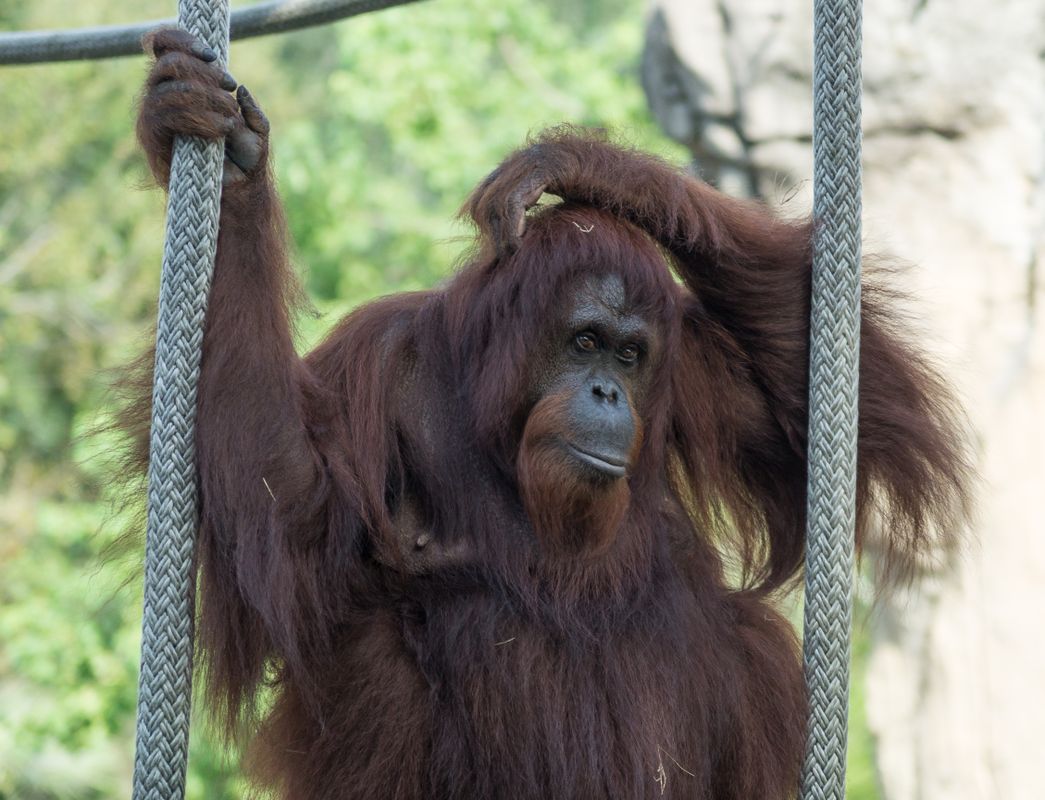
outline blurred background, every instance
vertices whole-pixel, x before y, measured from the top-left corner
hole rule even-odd
[[[914,297],[911,318],[958,386],[969,409],[983,479],[979,512],[965,550],[930,568],[917,588],[857,610],[848,796],[857,800],[1038,799],[1045,706],[1045,647],[1040,644],[1045,593],[1045,349],[1040,318],[1045,289],[1045,2],[1008,0],[987,11],[973,0],[881,0],[866,9],[865,196],[867,248],[917,263],[897,277]],[[299,265],[318,313],[303,321],[301,346],[308,347],[347,309],[381,293],[429,286],[451,271],[469,233],[452,219],[470,188],[530,132],[563,121],[608,127],[619,137],[683,164],[733,194],[761,197],[796,215],[809,211],[811,192],[811,12],[804,0],[432,0],[312,30],[233,44],[231,72],[257,96],[273,122],[275,162]],[[0,800],[79,800],[129,796],[139,640],[141,550],[116,542],[131,516],[110,485],[112,438],[86,433],[106,421],[108,373],[142,350],[154,318],[163,229],[163,196],[149,185],[132,133],[135,101],[145,74],[144,58],[0,69]],[[174,2],[127,3],[0,0],[0,29],[17,30],[125,23],[171,15]],[[189,798],[243,797],[234,754],[223,752],[200,719],[192,734]]]

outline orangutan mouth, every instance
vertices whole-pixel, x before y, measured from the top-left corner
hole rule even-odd
[[[567,450],[576,458],[600,472],[615,478],[620,478],[626,476],[628,464],[627,460],[615,455],[601,454],[596,454],[583,449],[569,442],[565,442]]]

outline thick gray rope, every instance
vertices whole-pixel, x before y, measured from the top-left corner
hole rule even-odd
[[[799,796],[805,800],[843,800],[845,792],[849,666],[855,512],[861,244],[861,0],[814,0],[814,216],[817,223],[813,261],[810,372],[808,517],[805,583],[804,659],[809,705],[808,738]]]
[[[177,800],[183,797],[188,749],[193,657],[194,588],[194,548],[199,519],[194,448],[196,407],[205,311],[216,249],[224,143],[179,137],[175,143],[170,177],[166,237],[161,276],[151,428],[143,628],[133,797],[137,800]],[[219,54],[220,63],[226,64],[228,50],[229,0],[179,0],[178,24],[201,38]]]
[[[142,53],[141,40],[145,33],[159,26],[174,24],[173,18],[121,26],[105,26],[81,29],[21,32],[0,34],[0,64],[21,64],[104,58]],[[418,0],[271,0],[231,13],[231,36],[233,40],[310,27],[369,12],[414,2]]]

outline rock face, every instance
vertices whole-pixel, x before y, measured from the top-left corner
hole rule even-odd
[[[917,265],[903,275],[917,301],[914,320],[929,332],[942,367],[958,384],[976,432],[982,484],[971,543],[961,555],[907,594],[885,601],[878,613],[868,688],[868,713],[877,740],[880,781],[887,800],[1029,800],[1040,797],[1045,748],[1041,727],[1045,706],[1045,319],[1045,3],[1035,0],[988,4],[968,0],[882,0],[866,6],[864,31],[865,249],[899,256]],[[642,74],[652,108],[668,133],[690,148],[698,172],[730,193],[758,195],[799,215],[811,208],[811,141],[812,3],[791,0],[658,0],[652,7]]]

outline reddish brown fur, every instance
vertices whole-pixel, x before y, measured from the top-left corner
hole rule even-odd
[[[557,443],[564,433],[563,422],[569,394],[551,394],[538,401],[528,415],[517,457],[519,490],[536,537],[546,552],[582,554],[592,557],[602,556],[615,540],[629,504],[630,494],[627,482],[620,480],[578,481],[576,465]],[[639,430],[632,455],[633,462],[641,450],[641,421],[637,421]]]
[[[476,192],[466,208],[480,228],[476,255],[445,288],[380,300],[355,312],[303,361],[293,351],[288,303],[297,293],[287,262],[279,206],[267,174],[226,192],[200,384],[198,446],[201,505],[199,634],[213,707],[228,720],[246,719],[251,774],[293,800],[372,798],[691,798],[783,800],[796,791],[806,708],[795,636],[770,603],[771,594],[799,576],[803,550],[810,224],[780,221],[760,206],[730,199],[653,158],[577,132],[559,130],[511,156]],[[556,426],[555,396],[539,402],[529,389],[534,346],[557,303],[586,275],[619,274],[629,297],[662,333],[663,345],[641,417],[643,437],[627,482],[583,487],[541,441]],[[929,524],[963,503],[966,467],[945,387],[873,292],[864,310],[861,370],[860,496],[862,526],[872,496],[880,500],[892,542],[905,554],[927,547]],[[524,237],[515,236],[520,191],[543,187],[569,201],[532,214]],[[275,706],[258,712],[253,701],[271,669]],[[741,564],[743,587],[728,586],[723,558]]]

